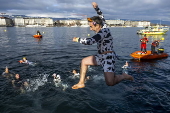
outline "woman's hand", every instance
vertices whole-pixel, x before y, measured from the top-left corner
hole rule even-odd
[[[98,7],[97,3],[96,2],[92,2],[92,4],[94,8]]]
[[[80,37],[74,37],[73,40],[74,42],[78,42],[79,38]]]

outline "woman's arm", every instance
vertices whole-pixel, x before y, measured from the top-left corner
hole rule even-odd
[[[82,39],[84,38],[74,37],[73,40],[74,42],[78,42],[83,44],[86,45],[91,45],[97,42],[101,39],[101,36],[98,34],[94,35],[94,36],[90,38],[86,38]]]
[[[103,27],[107,27],[106,24],[103,13],[102,12],[98,6],[96,2],[92,2],[93,7],[96,11],[99,17],[102,19],[103,23]]]

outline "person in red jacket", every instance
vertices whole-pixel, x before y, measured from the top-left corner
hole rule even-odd
[[[148,43],[148,40],[145,34],[144,36],[141,40],[140,38],[141,46],[141,51],[145,53],[146,53],[146,43]],[[144,48],[144,52],[143,50]]]

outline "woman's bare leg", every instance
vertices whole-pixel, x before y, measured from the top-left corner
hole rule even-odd
[[[72,89],[77,89],[85,87],[85,78],[87,70],[89,65],[97,65],[96,59],[95,56],[88,56],[90,57],[86,57],[82,59],[81,64],[80,75],[80,79],[78,83],[79,84],[75,84],[73,87],[72,85]]]
[[[125,73],[124,73],[121,75],[115,75],[115,73],[111,72],[104,72],[106,84],[109,86],[113,86],[122,81],[123,80],[129,80],[133,81],[134,79],[132,76]]]

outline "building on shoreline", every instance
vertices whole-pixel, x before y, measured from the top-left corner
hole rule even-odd
[[[113,27],[145,27],[150,26],[151,22],[147,21],[132,21],[128,20],[130,21],[124,20],[106,20],[106,24],[107,22],[108,26]],[[88,27],[88,21],[86,20],[56,20],[58,21],[54,21],[54,26],[62,26],[75,27],[79,27],[77,26],[82,27]]]
[[[14,17],[13,19],[5,17],[0,17],[0,26],[3,27],[15,26],[18,27],[51,27],[55,26],[60,27],[64,26],[71,27],[88,27],[88,21],[84,19],[80,20],[76,19],[65,19],[55,20],[55,21],[51,18],[46,18],[32,17],[28,17],[16,16],[18,17]],[[147,21],[138,21],[122,20],[119,19],[115,20],[106,20],[106,23],[111,27],[146,27],[151,25],[151,22]]]
[[[10,27],[14,26],[14,24],[12,20],[12,19],[5,17],[0,17],[0,27]]]
[[[25,17],[27,18],[14,18],[14,22],[15,26],[20,27],[52,27],[54,23],[53,24],[53,19],[49,18],[31,18]]]
[[[53,19],[49,18],[44,18],[28,17],[23,17],[25,18],[21,17],[17,17],[12,19],[7,17],[0,17],[0,27],[14,27],[12,26],[21,27],[50,27],[54,26],[54,24]]]

